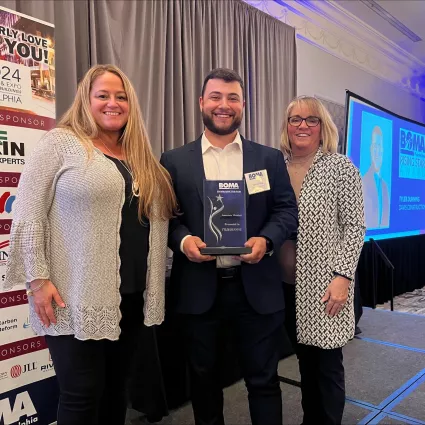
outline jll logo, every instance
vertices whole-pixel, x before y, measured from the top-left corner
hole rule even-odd
[[[23,370],[21,366],[22,365],[16,365],[11,368],[10,373],[10,374],[12,378],[16,378],[20,376],[23,373],[30,372],[37,369],[35,361],[24,365]]]
[[[12,378],[16,378],[20,376],[22,373],[22,367],[20,365],[16,365],[12,367],[10,371],[10,375]]]

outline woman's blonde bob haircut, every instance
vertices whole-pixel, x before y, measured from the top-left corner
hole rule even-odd
[[[285,156],[289,158],[292,156],[291,144],[288,135],[288,118],[291,117],[291,112],[295,106],[305,106],[310,110],[310,114],[320,118],[321,134],[320,134],[322,150],[325,153],[329,152],[333,153],[337,152],[338,140],[339,139],[337,127],[334,123],[330,114],[323,104],[317,98],[305,96],[300,96],[291,101],[287,108],[283,119],[281,139],[281,148]]]
[[[177,204],[170,177],[168,173],[160,164],[153,154],[144,123],[136,94],[132,85],[128,78],[118,67],[111,65],[96,65],[89,69],[79,84],[76,96],[71,106],[58,123],[58,127],[69,129],[76,135],[87,150],[90,159],[92,156],[94,147],[92,141],[99,137],[101,130],[95,121],[91,112],[90,94],[94,81],[100,76],[106,73],[116,74],[122,81],[128,100],[129,113],[127,124],[123,127],[120,141],[126,162],[130,169],[134,180],[139,189],[139,207],[138,214],[140,222],[144,216],[150,219],[155,218],[166,220],[172,217],[177,209]],[[156,206],[154,212],[153,207],[154,201]]]

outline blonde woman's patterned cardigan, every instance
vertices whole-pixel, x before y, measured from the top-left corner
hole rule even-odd
[[[299,226],[297,238],[296,271],[296,302],[297,338],[299,343],[330,349],[344,346],[354,335],[355,326],[354,315],[354,276],[363,244],[365,232],[364,207],[361,178],[358,170],[347,157],[336,153],[324,153],[319,149],[303,182],[299,202]],[[342,311],[335,317],[328,316],[325,312],[325,305],[320,302],[327,288],[336,273],[351,279],[348,299]]]

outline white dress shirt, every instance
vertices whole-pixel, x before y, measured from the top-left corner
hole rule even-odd
[[[207,180],[243,180],[243,150],[242,141],[239,132],[237,132],[235,139],[229,144],[222,149],[211,144],[204,133],[202,136],[201,145],[205,176]],[[232,256],[219,256],[217,259],[217,268],[225,268],[240,265],[240,261],[232,258]],[[187,236],[182,239],[180,247],[183,253],[183,243]]]

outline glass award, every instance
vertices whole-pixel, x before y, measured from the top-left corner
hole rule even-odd
[[[245,182],[242,180],[204,180],[203,185],[204,217],[204,242],[208,245],[200,250],[201,254],[217,256],[220,255],[233,255],[248,254],[252,252],[252,248],[243,246],[247,240],[246,225],[246,201]]]

